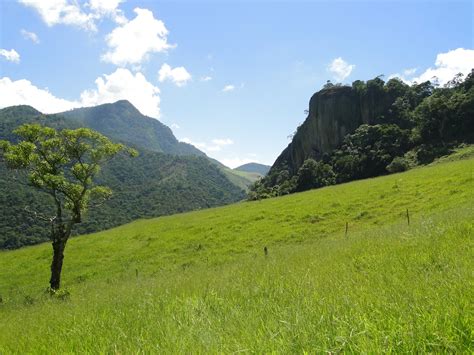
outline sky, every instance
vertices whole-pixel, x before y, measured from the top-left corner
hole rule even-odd
[[[429,80],[436,75],[441,86],[459,72],[467,74],[474,65],[474,1],[249,1],[208,1],[176,0],[172,1],[70,0],[0,0],[0,107],[22,104],[29,104],[44,113],[62,112],[77,107],[90,106],[127,99],[144,114],[157,119],[170,127],[179,140],[190,143],[232,168],[251,161],[271,165],[290,141],[289,137],[304,120],[310,97],[328,80],[349,84],[356,79],[367,80],[383,74],[385,79],[397,76],[409,83]]]

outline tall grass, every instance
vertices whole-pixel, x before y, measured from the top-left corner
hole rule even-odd
[[[474,160],[441,164],[398,175],[358,182],[267,201],[240,204],[222,208],[133,223],[113,230],[75,239],[68,248],[66,259],[65,283],[72,296],[64,300],[52,299],[44,294],[50,253],[48,244],[0,254],[0,352],[1,353],[141,353],[326,352],[472,352],[474,348],[474,267],[474,185],[471,174]],[[405,219],[406,207],[411,212],[412,222],[409,227]],[[346,220],[350,223],[348,237],[344,236]],[[263,254],[263,246],[268,246],[268,257]]]

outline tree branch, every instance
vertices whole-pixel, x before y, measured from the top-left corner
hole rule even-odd
[[[46,221],[50,223],[53,223],[56,218],[57,217],[53,216],[50,217],[36,211],[30,209],[29,206],[25,206],[24,210],[29,213],[33,214],[35,218],[39,219],[40,220]]]

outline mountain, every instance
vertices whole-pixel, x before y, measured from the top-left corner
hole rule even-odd
[[[262,175],[260,176],[265,176],[268,172],[270,170],[270,166],[265,165],[257,163],[248,163],[233,169],[236,171],[242,171],[240,172],[256,173]]]
[[[311,158],[319,159],[324,154],[330,152],[341,145],[345,136],[352,133],[362,124],[374,124],[382,122],[396,98],[395,91],[381,90],[379,85],[373,85],[370,80],[364,91],[358,90],[358,86],[332,86],[316,92],[310,99],[309,104],[308,116],[302,125],[297,130],[293,137],[292,141],[276,160],[272,169],[280,169],[287,166],[291,173],[296,173],[306,159]]]
[[[351,86],[336,85],[329,83],[311,97],[307,118],[297,129],[290,144],[281,153],[266,176],[254,186],[249,198],[258,199],[282,195],[349,181],[404,171],[419,165],[430,163],[436,158],[447,153],[461,144],[474,144],[474,69],[463,80],[459,75],[442,88],[428,81],[409,85],[397,78],[392,78],[386,82],[379,77],[367,81],[355,80]]]
[[[116,141],[119,141],[137,148],[145,149],[149,151],[185,156],[196,156],[205,157],[217,166],[232,183],[241,189],[247,191],[249,187],[257,178],[252,175],[241,174],[233,170],[228,168],[216,160],[206,156],[206,154],[192,145],[177,140],[170,128],[160,122],[156,119],[143,115],[127,100],[121,100],[114,103],[90,107],[75,109],[57,114],[58,117],[64,118],[77,126],[83,126],[91,128],[103,134]]]
[[[156,119],[143,115],[127,100],[121,100],[114,103],[76,109],[56,114],[70,120],[79,126],[91,128],[105,135],[114,140],[151,151],[177,155],[186,155],[205,156],[205,154],[190,144],[179,142],[173,134],[171,129]]]
[[[227,204],[241,200],[246,196],[244,190],[232,183],[220,167],[195,148],[177,141],[168,128],[155,120],[138,116],[132,106],[120,101],[118,105],[103,105],[96,110],[89,108],[85,110],[73,110],[82,113],[81,121],[72,111],[64,116],[59,114],[45,116],[30,106],[17,106],[0,109],[0,139],[16,140],[12,130],[23,123],[39,123],[57,128],[75,128],[89,124],[106,132],[115,139],[136,146],[140,153],[135,159],[117,157],[105,165],[98,178],[99,182],[110,186],[114,192],[112,198],[99,208],[88,213],[83,223],[79,224],[75,230],[76,234],[97,231],[126,223],[138,218],[147,218]],[[43,194],[31,187],[27,186],[25,178],[8,170],[0,162],[0,249],[14,248],[47,240],[49,235],[48,225],[33,218],[33,214],[25,209],[47,213],[52,206],[49,195]],[[141,136],[130,127],[146,127],[150,127],[154,140],[149,144],[155,147],[155,151],[146,150],[138,144]],[[104,108],[113,112],[122,130],[113,127],[113,120],[104,117]],[[156,151],[163,147],[168,151],[181,152],[182,154],[167,154]],[[100,123],[94,123],[90,113],[103,112],[96,116]],[[125,115],[119,111],[120,106],[126,109]],[[122,124],[128,120],[130,124],[128,129]],[[141,123],[133,122],[133,114],[137,121],[146,121]],[[195,154],[183,155],[186,150]],[[163,138],[167,144],[159,142]]]

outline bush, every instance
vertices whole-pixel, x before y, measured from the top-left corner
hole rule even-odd
[[[391,173],[396,173],[405,171],[409,169],[410,168],[409,164],[404,157],[395,157],[392,161],[386,168],[387,171]]]
[[[336,176],[333,170],[331,165],[323,163],[322,161],[316,161],[312,159],[307,159],[300,168],[297,175],[296,182],[296,191],[303,191],[311,189],[336,184]]]

